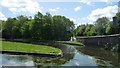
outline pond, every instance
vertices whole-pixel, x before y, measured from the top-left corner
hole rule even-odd
[[[108,52],[110,51],[99,50],[92,48],[87,47],[81,48],[77,47],[79,48],[74,48],[74,46],[68,46],[66,50],[66,52],[63,57],[44,57],[40,56],[24,55],[16,55],[4,54],[0,54],[2,57],[2,59],[0,59],[2,62],[2,66],[12,66],[10,65],[15,66],[36,66],[34,67],[43,66],[109,66],[107,67],[112,66],[116,67],[120,66],[120,61],[119,63],[118,58],[119,54],[118,53]]]

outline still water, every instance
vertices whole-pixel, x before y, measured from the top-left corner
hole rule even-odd
[[[4,54],[0,54],[2,57],[2,59],[0,59],[2,62],[2,66],[12,66],[10,65],[15,66],[37,66],[35,67],[40,66],[107,66],[105,67],[110,66],[119,67],[120,65],[120,61],[119,63],[118,56],[119,56],[118,53],[109,52],[109,51],[98,50],[94,48],[85,48],[87,47],[81,48],[74,48],[74,46],[70,46],[65,49],[70,51],[68,52],[67,50],[63,57],[55,57],[57,58],[49,57],[34,56],[28,55],[16,55]]]

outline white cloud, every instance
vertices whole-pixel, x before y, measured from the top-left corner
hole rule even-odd
[[[99,1],[107,2],[111,2],[113,0],[101,0]]]
[[[118,2],[118,0],[79,0],[79,2],[80,2],[87,5],[93,5],[95,1],[96,2],[105,2],[109,4],[112,4],[112,2]]]
[[[87,18],[83,17],[82,20],[85,20]]]
[[[82,8],[79,6],[74,8],[75,11],[78,11]]]
[[[76,22],[76,19],[72,18],[69,18],[71,21]]]
[[[0,13],[0,20],[6,20],[7,19],[3,13],[1,11]]]
[[[25,12],[34,13],[40,11],[41,13],[41,9],[40,6],[38,2],[34,0],[2,0],[0,4],[3,6],[8,8],[9,10],[10,11],[14,13],[15,12]]]
[[[61,8],[53,8],[55,9],[51,8],[48,10],[51,12],[55,12],[59,10]]]
[[[9,8],[9,10],[13,12],[17,12],[17,8]]]
[[[110,18],[108,19],[112,20],[112,17],[116,14],[118,10],[118,6],[116,5],[112,6],[108,6],[103,8],[99,8],[92,11],[90,15],[88,15],[87,19],[91,21],[95,21],[99,18],[104,17]]]
[[[78,2],[81,2],[89,5],[90,4],[92,3],[90,2],[119,2],[116,0],[112,1],[114,0],[81,0]]]
[[[79,2],[89,5],[91,4],[91,0],[80,0]]]
[[[58,11],[55,9],[49,9],[49,11],[54,12]]]

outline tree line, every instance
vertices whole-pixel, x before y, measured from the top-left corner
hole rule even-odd
[[[90,36],[103,35],[117,34],[119,34],[120,32],[120,12],[116,13],[117,14],[113,17],[113,21],[111,21],[106,17],[99,18],[92,24],[84,24],[77,26],[77,28],[75,30],[75,35],[78,36]]]
[[[38,12],[38,13],[34,15],[34,18],[25,16],[22,15],[15,18],[9,18],[5,21],[2,21],[2,37],[8,39],[26,39],[41,40],[70,40],[70,37],[73,36],[74,30],[74,25],[73,21],[72,21],[64,16],[57,15],[53,16],[49,13],[46,13],[44,16],[42,13]]]
[[[59,41],[64,40],[70,40],[71,37],[76,36],[91,36],[102,35],[119,34],[120,32],[120,12],[116,14],[113,18],[113,21],[111,21],[106,17],[99,18],[92,24],[83,24],[76,27],[78,28],[75,28],[75,26],[73,22],[74,21],[72,21],[64,16],[56,15],[52,16],[50,13],[46,13],[44,16],[42,13],[39,12],[35,14],[33,18],[31,17],[24,16],[22,15],[15,18],[9,18],[5,21],[1,21],[0,25],[2,24],[1,30],[2,34],[2,37],[8,39],[25,39],[42,40],[54,40],[58,41],[59,39]]]

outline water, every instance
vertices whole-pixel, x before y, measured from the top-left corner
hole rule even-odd
[[[2,57],[2,59],[0,59],[2,62],[2,66],[12,66],[10,65],[15,66],[36,66],[34,67],[43,66],[112,66],[116,67],[120,66],[120,62],[118,60],[118,53],[115,53],[107,51],[102,50],[98,50],[91,48],[74,48],[74,46],[68,46],[66,50],[67,52],[68,50],[70,51],[65,53],[63,57],[58,57],[54,58],[50,57],[32,56],[28,55],[16,55],[4,54],[0,54]]]

